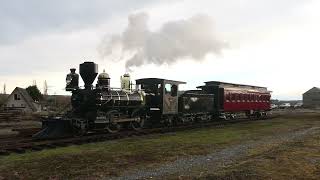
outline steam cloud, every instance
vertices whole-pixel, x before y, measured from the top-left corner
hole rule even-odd
[[[115,34],[104,39],[99,46],[98,50],[101,56],[105,57],[114,53],[115,47],[120,48],[121,56],[118,60],[126,60],[126,68],[129,72],[133,66],[139,66],[151,63],[162,65],[163,64],[170,64],[187,57],[191,58],[197,61],[203,60],[206,55],[210,53],[217,54],[221,54],[222,49],[226,48],[226,43],[219,39],[218,35],[215,33],[213,20],[208,15],[197,15],[185,20],[174,21],[170,21],[164,24],[158,31],[154,32],[150,31],[147,24],[148,20],[148,15],[145,13],[131,14],[128,19],[128,25],[122,34]],[[124,59],[125,55],[130,53],[131,57]]]

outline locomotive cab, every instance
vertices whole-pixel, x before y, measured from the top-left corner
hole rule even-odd
[[[144,79],[140,79],[136,80],[136,85],[141,87],[140,88],[146,93],[146,107],[148,111],[155,115],[156,114],[161,115],[159,116],[166,115],[173,115],[178,114],[178,90],[180,84],[185,84],[185,82],[169,80],[156,78],[146,78]]]

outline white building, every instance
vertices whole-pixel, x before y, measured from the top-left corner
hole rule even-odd
[[[6,101],[4,102],[3,107],[8,110],[18,110],[26,112],[36,112],[41,111],[41,105],[33,100],[32,98],[26,90],[22,88],[16,87],[13,91],[8,97]]]

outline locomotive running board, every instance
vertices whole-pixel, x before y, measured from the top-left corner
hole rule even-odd
[[[53,118],[47,118],[49,119],[44,119],[42,122],[42,130],[32,136],[34,140],[35,139],[37,140],[46,139],[55,139],[60,138],[73,136],[72,135],[71,121],[69,119]]]

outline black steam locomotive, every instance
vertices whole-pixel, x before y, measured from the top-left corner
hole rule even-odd
[[[206,86],[199,90],[179,91],[179,84],[185,84],[185,82],[176,81],[156,78],[146,78],[136,80],[135,89],[132,89],[132,84],[130,80],[130,76],[126,73],[121,80],[121,88],[115,89],[110,87],[110,76],[105,72],[98,74],[98,65],[92,62],[85,62],[80,65],[80,75],[84,82],[84,88],[79,88],[79,75],[75,73],[75,69],[71,69],[71,73],[67,75],[66,82],[67,80],[66,90],[72,92],[71,103],[72,109],[62,117],[51,117],[43,121],[43,130],[34,136],[36,138],[54,138],[68,135],[81,134],[85,134],[91,131],[106,131],[110,133],[115,133],[122,129],[130,129],[139,130],[143,128],[167,126],[173,126],[181,124],[202,121],[210,121],[219,118],[225,118],[225,113],[223,109],[223,105],[225,101],[224,90],[227,92],[227,88],[216,86]],[[245,110],[245,112],[251,114],[262,115],[266,110],[256,109]],[[260,89],[259,93],[270,93],[265,89]],[[253,85],[249,92],[258,91]],[[98,78],[95,87],[92,85],[97,76]]]

